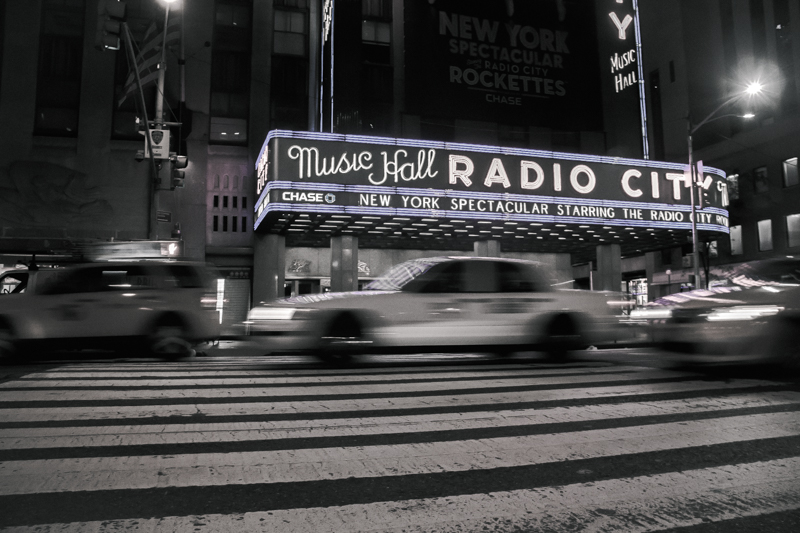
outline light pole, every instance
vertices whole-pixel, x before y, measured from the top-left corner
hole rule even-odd
[[[702,181],[702,176],[696,178],[693,157],[693,134],[702,126],[712,121],[729,115],[714,117],[721,109],[748,96],[753,96],[761,92],[763,88],[762,84],[758,82],[751,82],[743,92],[736,94],[725,101],[721,104],[704,119],[694,126],[691,120],[691,116],[687,114],[687,120],[688,126],[687,131],[688,153],[688,158],[690,173],[690,192],[691,214],[692,242],[693,247],[692,258],[694,279],[696,288],[704,288],[704,284],[699,273],[699,250],[696,217],[696,207],[698,202],[695,199],[696,193],[699,197],[699,191],[696,191],[698,180]],[[754,115],[748,113],[742,118],[752,118]]]

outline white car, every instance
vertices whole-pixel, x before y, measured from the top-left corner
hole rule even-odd
[[[196,344],[202,341],[217,339],[219,332],[219,323],[215,308],[214,277],[205,265],[188,262],[116,262],[85,264],[52,270],[17,270],[0,274],[0,286],[4,288],[0,298],[0,357],[23,355],[25,347],[66,348],[122,348],[140,350],[153,355],[169,358],[191,355]]]
[[[800,259],[791,257],[749,262],[735,267],[723,282],[712,288],[669,295],[631,313],[633,319],[646,322],[650,328],[649,333],[656,344],[667,351],[666,356],[683,364],[728,363],[776,364],[796,369],[800,367]]]
[[[472,351],[504,354],[526,350],[545,350],[555,358],[564,359],[569,352],[617,335],[619,306],[623,304],[619,294],[554,288],[547,283],[540,264],[522,260],[467,257],[434,257],[412,260],[395,266],[383,276],[369,283],[363,291],[300,296],[260,304],[250,311],[247,323],[251,335],[263,337],[265,347],[272,352],[312,351],[326,359],[340,360],[359,353],[427,351]]]

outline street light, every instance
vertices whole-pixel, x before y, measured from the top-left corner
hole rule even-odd
[[[699,128],[708,123],[731,115],[724,115],[717,117],[713,117],[723,108],[748,96],[752,97],[760,93],[763,89],[763,85],[760,82],[756,81],[749,84],[743,92],[736,94],[725,101],[721,104],[704,119],[696,125],[692,124],[691,117],[687,113],[688,132],[687,136],[688,146],[688,154],[690,174],[690,189],[692,240],[693,250],[692,255],[693,271],[696,288],[705,288],[699,273],[699,253],[698,238],[696,220],[696,202],[695,198],[697,182],[695,175],[693,156],[693,143],[692,136]],[[747,119],[756,116],[750,112],[743,115],[732,115]]]

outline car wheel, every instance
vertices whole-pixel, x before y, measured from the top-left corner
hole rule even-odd
[[[343,314],[337,316],[327,324],[323,334],[320,338],[317,351],[320,358],[331,363],[344,364],[350,361],[354,355],[358,355],[363,349],[365,342],[361,325],[356,318],[348,314]]]
[[[14,345],[15,338],[12,330],[10,324],[0,319],[0,362],[10,362],[16,357],[15,343]]]
[[[555,362],[566,362],[570,357],[571,352],[580,347],[581,337],[577,326],[572,318],[565,314],[555,316],[548,325],[546,330],[545,351],[549,359]]]
[[[192,346],[186,338],[186,331],[182,322],[176,317],[172,317],[163,319],[156,323],[148,339],[148,350],[152,356],[172,360],[191,356],[195,353]]]

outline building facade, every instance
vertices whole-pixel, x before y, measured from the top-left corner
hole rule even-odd
[[[788,252],[798,244],[796,112],[800,19],[797,3],[790,0],[687,2],[638,2],[627,0],[496,2],[405,0],[198,0],[169,4],[169,21],[179,22],[183,38],[167,41],[164,88],[145,86],[142,105],[135,93],[125,94],[130,67],[124,34],[119,51],[96,49],[99,0],[11,0],[0,9],[3,37],[0,43],[0,136],[0,252],[6,265],[37,255],[55,261],[72,257],[75,243],[181,239],[185,258],[213,262],[220,270],[222,322],[231,330],[254,300],[277,294],[318,292],[338,283],[331,267],[341,250],[324,238],[313,245],[276,244],[273,231],[255,231],[259,151],[271,130],[286,130],[376,136],[682,163],[687,160],[685,110],[702,117],[735,90],[728,80],[747,52],[757,65],[765,58],[776,65],[784,80],[776,100],[748,124],[727,116],[704,126],[695,135],[696,157],[732,176],[731,236],[713,234],[710,267]],[[360,248],[349,288],[406,258],[456,252],[523,256],[542,260],[553,267],[555,281],[594,288],[601,258],[560,251],[505,251],[499,239],[464,238],[425,247]],[[691,241],[683,228],[676,238],[639,247],[621,247],[611,266],[611,287],[625,281],[654,297],[678,290],[689,281]],[[145,148],[143,110],[169,134],[171,152],[188,157],[183,186],[173,188],[171,161],[159,160],[160,169],[135,154]],[[126,19],[136,54],[163,24],[167,7],[161,0],[126,0]],[[264,260],[282,275],[264,281]]]

